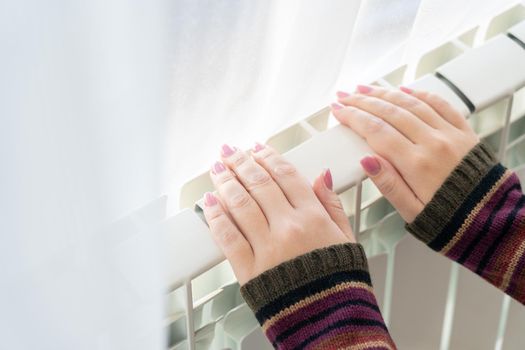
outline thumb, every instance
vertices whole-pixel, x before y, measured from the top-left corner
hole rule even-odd
[[[424,206],[398,172],[388,161],[377,155],[364,157],[360,162],[366,173],[386,199],[391,203],[401,216],[407,223],[411,223],[419,213],[423,210]]]
[[[353,235],[351,227],[338,196],[332,189],[333,185],[331,171],[327,169],[314,181],[313,188],[314,192],[321,203],[331,218],[341,230],[350,240],[352,242],[356,242],[354,235]]]

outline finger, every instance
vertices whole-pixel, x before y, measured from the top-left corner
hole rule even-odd
[[[313,185],[314,192],[321,203],[331,218],[345,235],[349,238],[351,242],[356,242],[351,227],[340,200],[336,193],[332,191],[333,182],[331,173],[329,169],[328,169],[323,172],[323,174],[316,179]]]
[[[270,223],[277,218],[280,218],[283,214],[292,210],[292,207],[281,189],[266,170],[251,157],[238,149],[229,147],[228,145],[223,145],[221,155],[223,162],[236,174],[238,179],[258,204],[261,209]]]
[[[409,223],[413,221],[418,214],[422,211],[424,206],[411,189],[406,183],[394,167],[386,160],[378,156],[367,156],[361,160],[361,164],[366,173],[371,179],[382,194],[396,209],[404,220]]]
[[[230,214],[240,231],[247,239],[251,245],[264,243],[269,231],[268,221],[256,202],[237,179],[234,174],[223,164],[217,161],[210,172],[211,179],[226,209]]]
[[[470,129],[468,123],[463,115],[457,110],[447,101],[438,95],[425,91],[416,90],[412,90],[408,88],[403,88],[403,91],[408,94],[411,95],[427,104],[439,115],[445,120],[453,126],[459,129],[466,130]]]
[[[362,94],[382,99],[391,103],[409,112],[430,127],[436,129],[448,128],[449,124],[427,104],[411,95],[402,91],[382,88],[380,87],[358,86],[358,91]],[[339,91],[338,96],[341,103],[345,104],[347,98],[351,96],[350,94]]]
[[[347,106],[352,106],[358,108],[382,119],[391,125],[413,143],[418,143],[427,138],[427,135],[433,131],[434,129],[413,114],[409,111],[379,97],[373,96],[369,94],[353,94],[343,99],[343,104]]]
[[[296,168],[281,155],[270,146],[258,144],[254,149],[252,154],[256,162],[260,164],[272,177],[284,193],[286,197],[293,207],[297,208],[302,206],[311,205],[313,201],[318,202],[309,182],[298,172]]]
[[[399,157],[399,154],[410,154],[414,149],[415,145],[403,135],[393,127],[382,119],[360,109],[351,106],[345,107],[338,104],[332,104],[332,112],[338,121],[354,130],[359,135],[366,140],[369,145],[374,151],[390,161],[397,167],[402,167],[409,157]]]
[[[214,240],[229,261],[240,283],[244,283],[240,280],[245,278],[244,276],[248,275],[247,267],[253,263],[253,252],[249,243],[233,222],[229,218],[225,210],[218,199],[212,193],[206,192],[204,199],[205,204],[203,209],[204,215],[208,224]]]

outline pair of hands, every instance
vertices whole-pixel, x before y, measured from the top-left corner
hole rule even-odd
[[[355,242],[355,238],[338,197],[332,190],[332,177],[328,168],[311,185],[293,166],[269,146],[257,144],[248,154],[228,145],[222,146],[221,161],[213,165],[210,175],[218,194],[205,193],[204,213],[214,239],[230,262],[241,286],[259,274],[286,261],[316,249],[342,243]],[[332,112],[339,122],[349,127],[366,140],[376,154],[363,158],[360,164],[381,192],[397,210],[406,222],[412,222],[463,157],[478,143],[479,139],[461,114],[442,98],[431,93],[403,88],[399,91],[360,85],[355,93],[338,92],[338,103],[332,104]]]

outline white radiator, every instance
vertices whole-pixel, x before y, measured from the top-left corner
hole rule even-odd
[[[367,145],[349,129],[338,125],[329,114],[329,107],[323,109],[268,139],[266,143],[280,151],[311,180],[325,168],[331,168],[335,190],[339,193],[358,240],[364,245],[370,260],[372,278],[383,315],[400,349],[525,349],[525,309],[471,273],[431,251],[405,233],[402,220],[364,175],[358,161],[370,151]],[[446,98],[466,116],[476,131],[496,149],[502,162],[509,167],[516,169],[525,181],[525,6],[518,5],[424,55],[416,62],[410,62],[371,83],[393,88],[401,84],[438,93]],[[164,220],[156,226],[165,241],[168,273],[166,289],[168,293],[166,319],[170,349],[271,349],[255,319],[239,294],[239,287],[224,257],[212,241],[200,209],[200,201],[204,192],[213,190],[208,174],[204,173],[185,184],[180,193],[181,212]],[[164,197],[136,212],[132,217],[149,225],[159,220],[155,213],[166,203]]]

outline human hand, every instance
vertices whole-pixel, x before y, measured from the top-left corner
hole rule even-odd
[[[257,144],[250,156],[240,150],[224,145],[221,153],[222,162],[215,163],[209,173],[218,194],[205,193],[204,213],[214,239],[229,261],[238,280],[241,285],[265,271],[286,261],[319,248],[355,241],[350,225],[338,197],[332,190],[332,180],[330,171],[326,170],[315,181],[313,186],[283,157],[270,147]]]
[[[365,171],[381,192],[398,211],[407,223],[411,223],[433,196],[448,176],[466,154],[480,141],[463,116],[441,97],[425,91],[415,91],[402,87],[400,91],[368,86],[359,86],[355,94],[338,92],[338,101],[342,104],[332,103],[332,112],[339,122],[351,128],[366,140],[376,154],[362,159],[361,163]]]

